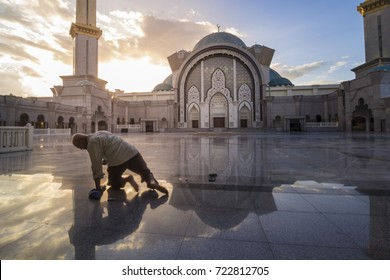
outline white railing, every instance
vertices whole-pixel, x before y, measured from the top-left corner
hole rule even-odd
[[[60,136],[71,136],[71,130],[70,128],[66,129],[55,129],[47,128],[45,129],[34,129],[34,136],[47,136],[51,135]]]
[[[306,127],[339,127],[338,122],[306,122]]]
[[[33,137],[34,129],[29,123],[24,127],[16,127],[6,126],[0,127],[0,153],[15,152],[20,151],[33,150]]]
[[[139,124],[129,124],[125,125],[116,125],[116,132],[121,132],[125,131],[130,132],[140,132],[141,130],[141,125]]]

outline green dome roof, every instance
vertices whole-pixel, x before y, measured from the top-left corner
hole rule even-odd
[[[235,45],[242,48],[246,48],[245,44],[241,39],[234,35],[226,32],[217,32],[208,35],[203,38],[197,43],[193,49],[195,51],[205,47],[208,45],[221,43],[222,44],[227,43]]]

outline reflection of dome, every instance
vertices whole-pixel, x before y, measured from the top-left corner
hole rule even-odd
[[[369,70],[368,73],[377,72],[390,72],[390,65],[378,65],[374,67]]]
[[[199,41],[195,46],[193,50],[195,51],[207,46],[208,45],[222,43],[222,44],[227,43],[231,44],[236,45],[239,47],[246,48],[245,44],[241,39],[234,35],[226,32],[216,32],[218,33],[213,33],[206,36]]]
[[[223,209],[208,208],[204,209],[196,209],[195,211],[198,217],[206,224],[214,228],[219,229],[226,230],[234,227],[241,224],[249,215],[249,210],[243,209],[238,210],[236,209]]]
[[[293,85],[289,79],[283,77],[278,73],[275,70],[271,69],[270,69],[270,79],[269,86],[273,87],[278,86],[293,86]]]
[[[160,91],[169,91],[173,89],[172,84],[172,75],[169,75],[163,82],[155,86],[153,90],[152,90],[153,92]]]

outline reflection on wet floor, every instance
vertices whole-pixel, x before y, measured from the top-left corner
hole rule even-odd
[[[40,141],[30,153],[0,154],[1,169],[0,182],[0,222],[2,230],[0,236],[0,259],[390,259],[390,173],[390,137],[385,134],[283,134],[262,132],[255,134],[181,134],[177,133],[159,134],[130,134],[123,136],[137,146],[157,178],[170,192],[169,196],[147,191],[139,177],[134,177],[142,187],[137,195],[129,185],[122,191],[106,191],[100,202],[88,200],[87,194],[93,185],[87,153],[74,148],[68,141]],[[213,173],[217,174],[215,182],[210,182],[208,176]]]

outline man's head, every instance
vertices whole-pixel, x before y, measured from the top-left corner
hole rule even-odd
[[[84,134],[78,133],[77,133],[73,135],[72,140],[72,144],[76,147],[80,149],[86,149],[88,144],[88,136]]]

